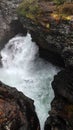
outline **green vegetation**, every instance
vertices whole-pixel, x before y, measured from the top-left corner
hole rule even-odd
[[[62,18],[62,20],[66,20],[68,21],[72,19],[72,16],[70,15],[73,15],[73,3],[71,2],[67,3],[67,2],[66,0],[51,0],[51,1],[51,2],[55,3],[53,2],[54,1],[57,3],[55,4],[50,4],[50,2],[49,4],[50,0],[27,0],[23,0],[20,4],[18,8],[17,7],[17,12],[19,16],[26,17],[32,20],[37,24],[40,24],[41,25],[48,30],[50,29],[50,25],[49,21],[50,17],[54,19],[52,20],[56,20],[56,22],[59,22]],[[47,1],[47,6],[46,4]],[[53,10],[51,11],[48,10]],[[53,13],[50,13],[51,12]]]
[[[37,18],[37,15],[38,17],[41,12],[40,7],[39,9],[38,1],[36,0],[23,0],[23,1],[19,6],[17,10],[18,14],[24,16],[25,16],[34,20]]]
[[[65,2],[67,1],[65,0],[54,0],[54,2],[55,2],[59,5],[64,3]]]
[[[58,5],[66,3],[72,3],[73,1],[73,0],[51,0],[53,1]]]

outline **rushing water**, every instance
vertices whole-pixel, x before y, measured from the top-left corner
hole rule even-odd
[[[51,87],[51,83],[55,74],[59,71],[59,69],[51,64],[40,58],[39,57],[38,52],[39,54],[39,49],[37,45],[33,42],[32,41],[30,34],[26,34],[28,35],[26,37],[22,36],[16,36],[9,41],[6,45],[5,48],[1,51],[2,61],[1,59],[3,67],[1,68],[0,69],[0,80],[6,84],[14,87],[14,86],[19,90],[21,91],[26,95],[34,100],[34,102],[36,109],[37,114],[40,122],[41,128],[41,130],[43,130],[44,126],[44,123],[48,115],[48,111],[50,110],[50,103],[52,100],[54,96],[54,95],[53,91]]]

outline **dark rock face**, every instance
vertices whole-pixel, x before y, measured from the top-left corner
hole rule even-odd
[[[17,1],[13,0],[0,0],[0,50],[8,40],[17,34],[20,33],[26,34],[26,30],[24,30],[22,25],[19,21],[17,15],[16,10],[18,6],[18,4],[23,0],[15,0]]]
[[[56,130],[65,130],[63,129],[68,130],[72,130],[73,128],[73,104],[67,101],[66,99],[59,95],[57,95],[54,99],[51,104],[51,111],[49,113],[50,117],[48,117],[45,123],[45,125],[44,129],[47,130],[53,130],[51,129]]]
[[[67,70],[69,69],[65,70],[64,70],[58,73],[58,75],[54,77],[54,80],[52,84],[55,94],[56,95],[63,96],[65,99],[73,104],[73,71],[71,70]]]
[[[53,117],[55,116],[50,116],[49,118],[48,116],[46,123],[45,124],[45,128],[43,129],[48,130],[53,130],[51,129],[56,130],[64,130],[65,129],[66,130],[66,122],[64,120],[57,116]]]
[[[67,70],[63,70],[57,74],[54,78],[54,81],[52,82],[52,86],[54,90],[55,96],[55,97],[51,104],[51,111],[49,112],[50,116],[51,117],[48,117],[46,122],[45,123],[45,130],[48,130],[50,126],[50,130],[53,128],[54,130],[56,129],[61,130],[65,129],[66,130],[72,130],[73,128],[73,70],[69,69],[65,69]]]
[[[39,127],[39,122],[35,112],[35,109],[33,104],[33,100],[32,100],[25,96],[20,92],[19,92],[14,88],[10,88],[10,87],[6,85],[1,82],[0,83],[0,130],[37,130],[41,129]]]
[[[32,37],[33,41],[37,41],[35,42],[39,45],[40,49],[41,56],[42,54],[41,52],[44,50],[45,53],[43,54],[45,58],[47,57],[48,60],[49,58],[49,53],[57,59],[54,61],[58,61],[56,60],[61,61],[58,63],[62,63],[64,68],[64,64],[66,66],[73,66],[72,63],[73,63],[72,59],[72,55],[73,41],[73,32],[72,23],[68,21],[61,21],[60,23],[56,24],[54,20],[53,23],[50,21],[50,28],[49,30],[45,28],[39,24],[37,24],[33,21],[27,18],[22,17],[20,16],[19,18],[24,27],[25,28],[30,32]],[[45,55],[47,51],[47,55],[46,57]]]

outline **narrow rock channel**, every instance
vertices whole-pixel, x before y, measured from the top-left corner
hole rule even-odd
[[[34,100],[34,103],[38,117],[40,122],[41,130],[45,129],[44,128],[44,124],[48,116],[48,112],[50,109],[50,104],[53,98],[54,98],[54,94],[51,85],[51,83],[53,79],[54,75],[56,75],[59,70],[59,68],[51,64],[44,60],[39,57],[39,49],[37,45],[33,42],[32,41],[30,33],[29,35],[28,33],[26,37],[18,35],[13,38],[6,44],[4,50],[3,48],[1,52],[2,60],[1,58],[2,66],[0,69],[0,80],[6,84],[10,86],[16,87],[19,91],[21,91],[27,96]]]

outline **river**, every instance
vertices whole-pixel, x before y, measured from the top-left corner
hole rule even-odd
[[[34,100],[34,104],[36,109],[36,112],[40,122],[41,130],[45,129],[44,128],[44,123],[46,119],[48,116],[48,112],[50,109],[50,104],[53,98],[54,98],[54,94],[51,85],[51,83],[55,75],[58,73],[59,69],[59,68],[44,60],[39,57],[39,49],[35,42],[32,42],[32,39],[30,34],[28,32],[26,37],[18,35],[9,40],[9,41],[1,51],[1,57],[2,55],[1,63],[2,61],[2,66],[0,69],[0,80],[6,84],[12,86],[12,87],[16,87],[19,91],[21,91],[27,96]]]

